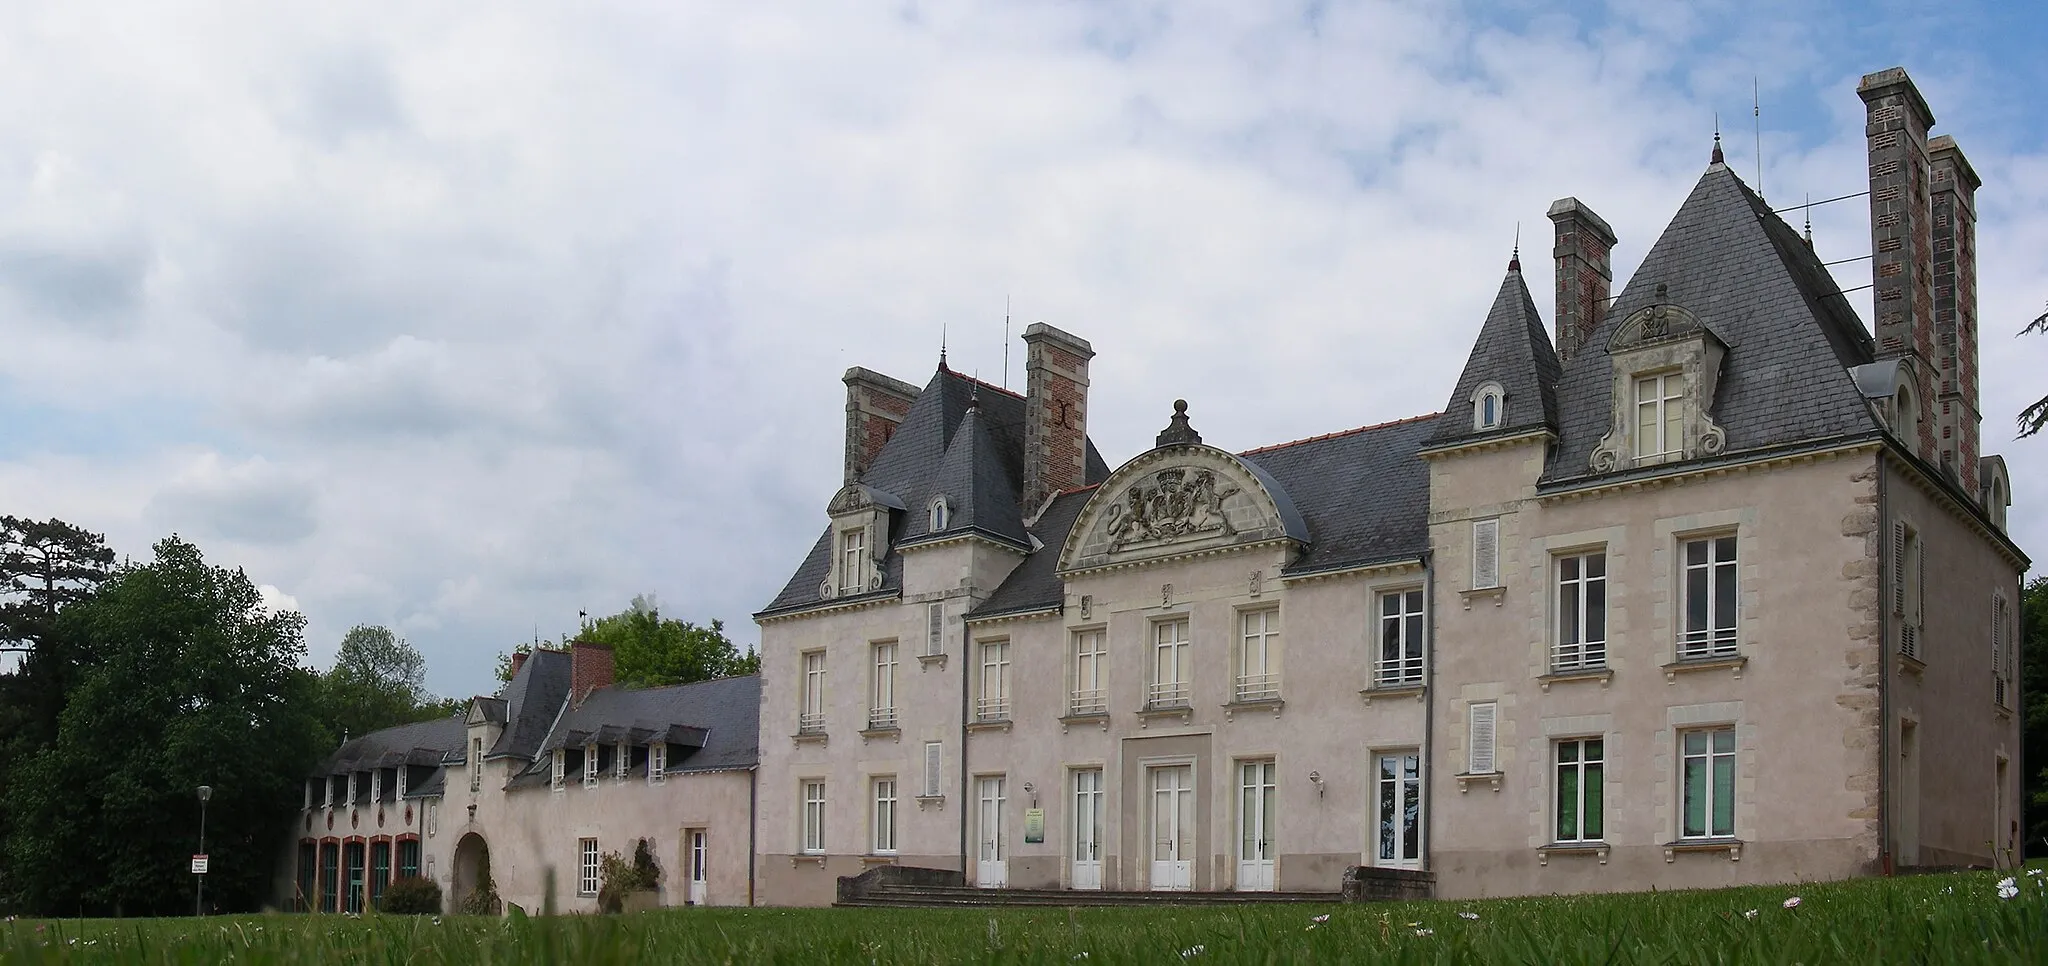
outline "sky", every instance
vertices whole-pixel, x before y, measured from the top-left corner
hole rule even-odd
[[[2048,337],[2012,338],[2048,301],[2048,131],[2033,93],[2048,87],[2048,21],[2018,4],[1659,2],[1553,4],[1418,2],[407,3],[178,5],[84,1],[9,7],[0,41],[0,512],[70,520],[138,559],[171,532],[249,574],[273,606],[305,612],[310,662],[324,668],[350,625],[387,624],[421,650],[438,694],[488,692],[496,653],[653,593],[667,615],[723,625],[744,648],[759,639],[749,615],[773,597],[816,537],[840,477],[845,369],[862,365],[923,386],[946,339],[953,369],[1020,386],[1022,343],[1005,371],[1004,320],[1049,322],[1093,342],[1089,431],[1113,466],[1147,448],[1180,396],[1206,440],[1234,451],[1442,409],[1520,233],[1535,301],[1550,316],[1547,206],[1575,195],[1615,226],[1618,289],[1705,168],[1718,120],[1730,164],[1778,207],[1863,191],[1861,74],[1904,65],[1982,177],[1979,238],[1985,452],[2005,453],[2015,481],[2014,537],[2048,557],[2048,438],[2012,441],[2013,414],[2048,391]],[[1861,199],[1812,209],[1816,249],[1829,261],[1868,254],[1868,211]],[[1867,261],[1834,268],[1844,289],[1868,283]]]

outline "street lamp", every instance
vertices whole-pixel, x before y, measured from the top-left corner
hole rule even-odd
[[[197,796],[200,806],[199,846],[198,855],[205,856],[205,820],[206,806],[212,794],[212,787],[205,785],[197,787]],[[196,874],[195,897],[195,916],[203,916],[203,904],[204,872],[199,870]]]

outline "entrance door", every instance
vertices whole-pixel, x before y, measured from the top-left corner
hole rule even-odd
[[[1276,791],[1274,761],[1244,762],[1240,766],[1239,857],[1236,888],[1241,891],[1273,891],[1275,884],[1274,852]]]
[[[1102,840],[1103,773],[1098,768],[1074,772],[1074,832],[1072,856],[1071,887],[1078,890],[1098,890],[1102,888],[1101,844]]]
[[[707,901],[708,859],[706,832],[700,829],[687,832],[688,852],[688,879],[686,895],[686,902],[691,905],[705,905]]]
[[[1006,885],[1006,850],[1003,831],[1003,816],[1005,797],[1005,779],[1001,776],[987,776],[978,779],[978,825],[980,844],[977,866],[977,885],[984,888],[1000,888]]]
[[[1150,831],[1152,836],[1151,887],[1155,890],[1185,891],[1192,888],[1193,844],[1192,838],[1195,830],[1192,765],[1178,765],[1151,768],[1151,784],[1153,800]]]
[[[1376,865],[1383,867],[1419,868],[1420,818],[1420,793],[1419,756],[1411,751],[1383,753],[1376,759],[1377,793]]]

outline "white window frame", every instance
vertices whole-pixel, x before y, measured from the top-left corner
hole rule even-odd
[[[1679,540],[1678,561],[1680,573],[1677,656],[1679,660],[1707,660],[1737,656],[1740,652],[1741,585],[1740,580],[1741,545],[1738,534],[1731,532],[1685,536]],[[1707,626],[1698,629],[1691,626],[1695,575],[1703,575]],[[1733,584],[1728,596],[1733,612],[1723,615],[1719,603],[1727,584]],[[1696,564],[1692,561],[1695,546],[1704,546],[1704,561]],[[1731,549],[1733,556],[1724,557],[1724,540]]]
[[[1472,521],[1472,549],[1471,590],[1488,590],[1501,587],[1499,530],[1500,522],[1498,517]]]
[[[649,758],[648,779],[651,784],[659,785],[665,784],[667,767],[667,742],[663,740],[650,741],[649,748]]]
[[[1729,777],[1728,786],[1732,797],[1739,782],[1737,747],[1733,725],[1682,730],[1679,735],[1679,776],[1677,784],[1680,796],[1677,806],[1677,831],[1681,840],[1727,839],[1735,836],[1735,820],[1736,802],[1728,802],[1729,823],[1725,831],[1715,826],[1716,805],[1722,804],[1714,797],[1714,769],[1725,760]],[[1703,759],[1707,764],[1704,787],[1699,790],[1704,799],[1704,830],[1697,833],[1687,832],[1687,803],[1692,790],[1688,787],[1688,765],[1696,759]],[[1688,740],[1696,736],[1704,739],[1706,751],[1695,754],[1687,748]],[[1727,751],[1716,750],[1717,738],[1726,735]]]
[[[623,782],[628,777],[631,757],[630,751],[631,747],[627,742],[621,741],[616,744],[614,750],[615,758],[613,772],[615,781]]]
[[[1678,459],[1683,455],[1685,408],[1683,371],[1673,371],[1639,374],[1632,379],[1633,403],[1631,414],[1636,463],[1650,464]],[[1646,437],[1643,418],[1645,408],[1653,413],[1655,433]]]
[[[566,748],[557,747],[552,753],[550,786],[553,791],[562,791],[566,784]]]
[[[1068,714],[1077,715],[1106,713],[1107,673],[1106,632],[1101,627],[1074,631],[1071,636],[1073,657],[1073,665]]]
[[[1602,735],[1585,735],[1557,739],[1552,744],[1552,797],[1551,827],[1554,843],[1604,842],[1604,811],[1605,741]],[[1562,809],[1566,792],[1564,779],[1568,772],[1576,777],[1575,810],[1575,826],[1568,837],[1564,834]],[[1589,790],[1596,782],[1602,791],[1597,797],[1597,822],[1589,823],[1588,818],[1595,812],[1589,805]],[[1564,757],[1567,746],[1572,748],[1576,760],[1566,763]],[[1590,824],[1598,824],[1600,835],[1588,834]],[[1590,779],[1588,773],[1589,766],[1599,769]]]
[[[1498,383],[1488,382],[1480,386],[1471,397],[1473,408],[1473,430],[1478,431],[1497,429],[1505,423],[1505,391]],[[1487,419],[1487,405],[1490,401],[1493,407],[1492,420]]]
[[[898,716],[895,699],[896,673],[898,666],[898,641],[890,640],[871,644],[871,687],[869,721],[869,730],[890,729],[898,727]]]
[[[821,779],[806,779],[801,782],[801,803],[799,852],[806,855],[823,855],[826,847],[825,832],[826,782]]]
[[[938,496],[931,501],[928,508],[928,533],[939,533],[946,529],[950,522],[950,509],[947,499],[943,496]]]
[[[1155,621],[1152,625],[1151,671],[1149,675],[1145,707],[1150,708],[1176,708],[1189,707],[1191,703],[1190,622],[1185,616],[1176,619]]]
[[[371,773],[370,800],[372,804],[381,803],[382,799],[382,769],[373,769]]]
[[[1552,576],[1556,590],[1550,665],[1553,673],[1605,668],[1611,618],[1607,583],[1608,563],[1603,547],[1558,554],[1553,557]],[[1595,600],[1598,604],[1599,626],[1592,629]]]
[[[1415,687],[1423,683],[1427,632],[1422,588],[1411,588],[1381,590],[1377,595],[1377,633],[1374,640],[1373,663],[1374,669],[1373,688]],[[1387,611],[1390,605],[1394,608],[1393,614]],[[1390,648],[1394,656],[1389,658]]]
[[[894,775],[876,776],[871,779],[872,801],[871,824],[871,854],[882,855],[894,855],[898,852],[896,819],[897,793],[897,783]]]
[[[866,591],[865,579],[866,527],[853,527],[841,532],[839,537],[838,558],[839,576],[838,585],[840,596],[847,596]]]
[[[1234,700],[1241,702],[1278,701],[1281,696],[1281,681],[1278,667],[1281,642],[1280,612],[1276,606],[1245,609],[1239,613],[1238,667],[1235,682]]]
[[[800,659],[802,674],[800,681],[800,711],[799,734],[824,733],[825,719],[826,652],[822,649],[802,652]]]
[[[472,750],[469,763],[470,779],[470,790],[473,795],[480,792],[482,784],[483,752],[483,742],[480,737],[472,739]]]
[[[984,722],[1010,720],[1010,643],[1007,637],[978,641],[979,660],[976,687],[975,719]]]
[[[405,799],[407,788],[407,765],[400,765],[394,771],[395,793],[394,802],[401,802]]]
[[[309,779],[303,783],[302,795],[303,801],[302,810],[311,810],[313,807],[314,793],[312,780]]]
[[[587,788],[595,788],[598,784],[598,772],[599,746],[594,742],[586,742],[583,749],[582,785]]]
[[[578,896],[588,897],[597,895],[600,887],[600,854],[598,848],[598,839],[594,837],[583,837],[578,840],[579,856]]]

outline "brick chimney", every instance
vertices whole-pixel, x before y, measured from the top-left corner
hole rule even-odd
[[[906,415],[921,390],[917,387],[861,367],[847,369],[843,377],[847,390],[844,471],[844,483],[853,483],[863,475]]]
[[[571,705],[580,705],[592,691],[612,685],[615,681],[615,667],[613,650],[610,645],[580,640],[570,643],[571,667]]]
[[[1878,355],[1882,359],[1905,358],[1912,363],[1920,422],[1917,433],[1907,433],[1909,444],[1920,458],[1937,463],[1938,407],[1933,280],[1933,237],[1927,133],[1935,121],[1930,109],[1902,67],[1863,76],[1857,92],[1865,103],[1872,243],[1873,294]]]
[[[1612,279],[1610,252],[1618,240],[1607,222],[1573,196],[1554,201],[1547,213],[1554,225],[1555,329],[1554,347],[1561,361],[1571,358],[1588,341],[1604,317],[1609,301]]]
[[[1970,493],[1977,493],[1981,417],[1978,394],[1979,355],[1977,327],[1974,193],[1982,183],[1952,138],[1944,134],[1929,141],[1933,192],[1931,212],[1932,224],[1933,303],[1939,380],[1938,397],[1940,461]]]
[[[1082,485],[1086,474],[1086,417],[1089,362],[1094,354],[1089,342],[1043,322],[1035,322],[1021,335],[1027,346],[1025,420],[1025,482],[1022,496],[1025,513],[1034,513],[1052,493]]]
[[[515,678],[530,656],[530,652],[524,652],[516,651],[511,655],[510,662],[511,676]]]

